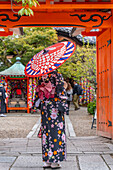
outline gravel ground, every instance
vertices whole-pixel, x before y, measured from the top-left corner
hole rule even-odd
[[[30,131],[36,123],[38,120],[39,116],[37,115],[25,114],[12,113],[12,114],[7,113],[7,117],[0,117],[0,138],[24,138],[28,135]]]
[[[33,127],[37,122],[39,118],[40,114],[36,114],[18,113],[7,113],[7,117],[0,117],[0,138],[25,138],[29,133]],[[85,107],[81,107],[79,110],[75,111],[74,108],[73,104],[71,104],[69,117],[71,121],[76,134],[76,136],[95,136],[96,134],[96,130],[95,128],[91,129],[92,119],[92,115],[89,115],[87,112],[87,108]]]
[[[96,128],[91,129],[92,121],[92,115],[89,115],[88,111],[87,113],[87,108],[85,107],[80,107],[80,109],[76,111],[75,112],[74,107],[72,103],[70,109],[69,117],[72,123],[74,130],[76,134],[76,136],[96,136]]]

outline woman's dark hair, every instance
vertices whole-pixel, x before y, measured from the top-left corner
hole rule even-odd
[[[5,83],[3,83],[3,86],[5,86]]]

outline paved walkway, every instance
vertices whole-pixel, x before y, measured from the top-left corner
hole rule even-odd
[[[76,134],[74,133],[72,125],[68,116],[66,116],[66,121],[67,143],[67,161],[61,163],[62,167],[62,170],[113,170],[113,141],[109,140],[109,139],[96,136],[88,137],[76,137]],[[18,138],[4,139],[0,139],[0,170],[40,170],[44,168],[42,168],[43,162],[42,164],[41,145],[41,139],[37,138],[36,136],[37,132],[40,127],[40,118],[37,123],[33,128],[26,138]]]
[[[113,146],[108,139],[103,138],[99,137],[68,137],[67,140],[67,160],[68,161],[60,163],[62,164],[62,169],[65,170],[106,170],[113,169],[113,158],[109,155],[113,154]],[[41,140],[38,138],[22,138],[18,139],[12,138],[14,139],[1,139],[0,142],[0,170],[39,170],[43,169],[42,166],[43,165],[41,157]]]

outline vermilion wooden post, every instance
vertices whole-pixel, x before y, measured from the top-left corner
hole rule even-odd
[[[96,92],[96,102],[97,116],[97,132],[99,129],[99,83],[98,85],[99,81],[99,75],[98,77],[99,71],[99,60],[98,49],[98,45],[97,36],[96,38],[96,72],[97,70],[96,79],[97,84],[96,89],[97,87]]]
[[[29,78],[27,76],[27,113],[30,113],[29,107],[29,103],[28,105],[29,101]]]
[[[8,113],[8,95],[6,98],[6,110]],[[5,77],[5,82],[7,85],[6,90],[6,95],[7,93],[7,89],[8,85],[7,82],[8,84],[7,77]]]
[[[112,112],[112,140],[113,138],[113,19],[112,21],[111,34],[111,80],[112,78],[111,85],[111,100],[112,104],[111,108]],[[112,14],[113,16],[113,10],[111,10]],[[113,0],[111,0],[112,2],[113,4]]]
[[[112,80],[111,61],[111,29],[107,29],[107,30],[97,37],[97,89],[98,87],[97,92],[97,134],[103,136],[110,138],[112,138]]]

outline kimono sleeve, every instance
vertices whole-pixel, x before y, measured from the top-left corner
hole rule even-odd
[[[56,73],[59,75],[57,75],[56,84],[56,93],[58,100],[59,98],[58,102],[58,106],[59,112],[61,112],[65,114],[68,114],[69,112],[68,106],[67,103],[67,95],[66,91],[64,87],[64,81],[62,75],[60,73]]]

